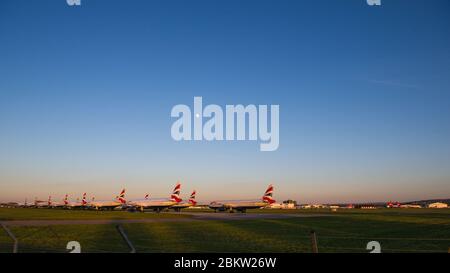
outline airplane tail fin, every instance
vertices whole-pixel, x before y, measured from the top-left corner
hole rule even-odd
[[[86,193],[84,193],[82,199],[82,203],[83,207],[85,205],[87,205],[86,197]]]
[[[188,202],[194,206],[198,203],[197,202],[195,199],[196,191],[194,190],[191,194],[191,195]]]
[[[119,198],[117,198],[120,203],[125,204],[126,202],[125,195],[125,191],[127,190],[123,189],[118,197]]]
[[[262,199],[263,199],[264,202],[271,204],[277,202],[273,199],[272,194],[273,196],[273,191],[274,189],[272,185],[269,185]]]
[[[183,200],[180,197],[181,188],[181,184],[178,182],[175,187],[170,197],[173,200],[178,203],[179,203]]]
[[[146,199],[149,199],[149,194],[146,194],[144,198],[144,199],[148,200]]]

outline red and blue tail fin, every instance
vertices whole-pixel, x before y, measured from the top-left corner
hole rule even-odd
[[[269,185],[262,199],[263,199],[264,202],[271,204],[276,202],[273,198],[272,196],[273,194],[274,187],[271,185]]]
[[[198,203],[197,202],[195,199],[196,193],[195,189],[191,194],[191,195],[188,202],[194,206]]]
[[[170,197],[170,199],[175,201],[175,202],[179,203],[183,200],[180,198],[181,188],[181,184],[178,182],[175,187]]]
[[[82,197],[82,206],[88,205],[87,204],[86,197],[86,193],[84,193]]]
[[[126,190],[124,188],[120,193],[118,197],[117,198],[120,203],[124,204],[126,203],[125,194]]]

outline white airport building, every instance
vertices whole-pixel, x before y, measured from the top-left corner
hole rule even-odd
[[[435,202],[437,203],[432,203],[428,205],[428,208],[448,208],[448,204],[439,202]]]

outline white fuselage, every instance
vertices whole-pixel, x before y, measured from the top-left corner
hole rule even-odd
[[[50,207],[64,207],[65,205],[65,203],[63,202],[51,202]]]
[[[34,206],[40,208],[49,207],[48,201],[37,201]]]
[[[170,208],[178,208],[176,209],[183,208],[187,208],[193,206],[193,204],[188,202],[182,202],[184,203],[179,203],[175,205],[174,205]]]
[[[260,199],[257,199],[253,200],[228,200],[214,201],[209,204],[210,209],[246,209],[261,208],[266,206],[269,205],[268,203],[263,201]]]
[[[87,207],[87,205],[82,203],[83,202],[70,202],[65,206],[68,208],[74,208]]]
[[[122,203],[118,201],[110,200],[112,201],[93,201],[87,204],[87,206],[91,207],[96,209],[105,208],[113,209],[122,205]]]
[[[127,202],[127,205],[134,207],[143,209],[148,208],[164,208],[173,206],[177,204],[177,202],[168,198],[152,198],[150,199],[146,199],[134,200]]]

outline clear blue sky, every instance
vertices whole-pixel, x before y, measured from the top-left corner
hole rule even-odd
[[[81,7],[69,7],[64,0],[43,1],[1,0],[0,9],[0,200],[22,200],[51,195],[58,199],[67,192],[74,198],[85,191],[100,198],[115,196],[122,186],[128,189],[129,197],[166,196],[178,179],[182,182],[184,196],[196,187],[199,200],[260,197],[269,183],[275,184],[275,199],[293,198],[301,202],[348,202],[450,197],[450,2],[446,0],[382,0],[382,7],[370,7],[362,0],[299,1],[213,0],[168,1],[82,0]],[[170,135],[170,108],[179,103],[192,105],[194,96],[203,96],[204,104],[280,104],[280,148],[275,152],[260,152],[258,142],[174,142]]]

